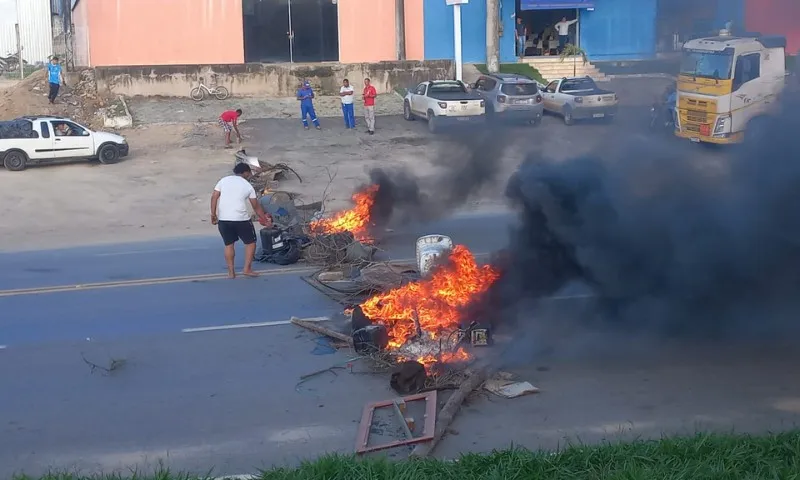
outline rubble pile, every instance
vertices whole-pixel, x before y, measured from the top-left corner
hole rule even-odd
[[[97,128],[102,127],[103,121],[100,111],[112,102],[98,92],[93,69],[86,69],[78,73],[76,83],[68,82],[67,86],[62,88],[55,104],[49,104],[47,97],[49,89],[45,70],[38,70],[15,85],[0,92],[0,120],[9,120],[23,116],[34,115],[52,115],[68,117],[91,128]]]

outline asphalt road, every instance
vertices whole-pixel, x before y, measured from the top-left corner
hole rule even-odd
[[[338,306],[302,281],[303,265],[281,268],[265,266],[262,278],[227,280],[218,237],[193,237],[138,244],[97,246],[78,249],[0,253],[0,472],[0,479],[20,470],[36,475],[50,469],[76,469],[86,472],[154,468],[162,462],[174,469],[219,474],[245,473],[275,464],[289,464],[330,451],[352,453],[363,404],[394,397],[384,376],[357,375],[341,370],[297,384],[301,375],[348,361],[344,353],[323,354],[316,336],[284,323],[292,316],[315,317],[339,311]],[[553,337],[540,336],[535,326],[547,317],[550,326],[586,307],[587,300],[576,299],[520,308],[523,322],[504,358],[511,370],[543,389],[540,395],[506,401],[493,398],[477,398],[464,409],[436,454],[447,458],[469,450],[485,451],[514,444],[537,448],[556,448],[567,440],[598,441],[709,429],[759,431],[792,427],[800,420],[800,386],[796,380],[800,352],[778,346],[653,344],[619,334],[609,337],[567,330],[559,333],[557,355],[539,356]],[[467,215],[409,229],[386,239],[387,258],[412,259],[417,236],[430,233],[448,234],[478,253],[488,253],[506,244],[506,230],[514,215],[498,214]],[[619,124],[635,126],[637,116],[621,118]],[[109,374],[102,369],[123,362]],[[230,328],[257,322],[267,325]]]
[[[300,280],[314,269],[301,264],[288,267],[264,266],[262,278],[227,280],[219,238],[196,237],[143,244],[0,254],[0,377],[5,395],[0,395],[0,478],[21,470],[35,474],[54,468],[109,471],[135,465],[149,469],[165,458],[173,468],[202,472],[213,466],[221,473],[235,473],[275,463],[289,463],[321,451],[351,452],[362,403],[391,397],[386,379],[361,375],[324,376],[295,389],[299,376],[347,360],[345,354],[315,355],[316,337],[284,323],[293,316],[312,317],[335,314],[341,307]],[[448,234],[477,252],[487,253],[504,245],[511,214],[460,217],[388,235],[382,246],[388,250],[386,258],[412,259],[417,236],[430,233]],[[125,363],[111,374],[102,371],[118,359]],[[234,328],[230,325],[268,323],[263,327]],[[191,331],[210,327],[222,327],[218,330]],[[498,234],[484,235],[488,227]]]

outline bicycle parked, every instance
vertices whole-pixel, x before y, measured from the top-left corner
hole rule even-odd
[[[212,96],[219,100],[226,100],[229,96],[229,92],[227,88],[223,86],[217,86],[207,87],[200,79],[200,85],[190,90],[190,97],[196,101],[202,101],[208,96]]]

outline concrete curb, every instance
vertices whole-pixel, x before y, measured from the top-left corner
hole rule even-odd
[[[119,95],[118,97],[124,109],[124,115],[118,116],[111,116],[106,113],[103,113],[103,118],[105,128],[120,129],[129,128],[133,126],[133,120],[128,106],[123,96]]]

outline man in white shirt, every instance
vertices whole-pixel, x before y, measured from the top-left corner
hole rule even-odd
[[[342,108],[345,125],[347,129],[355,129],[354,102],[354,89],[350,84],[348,79],[343,79],[343,85],[340,89],[340,95],[342,104]]]
[[[271,218],[266,215],[257,199],[256,192],[248,180],[253,175],[250,166],[244,163],[236,164],[233,171],[234,175],[226,176],[219,181],[214,188],[211,199],[211,221],[213,225],[217,225],[225,246],[225,257],[229,278],[233,279],[236,275],[234,266],[235,250],[235,241],[240,240],[245,244],[245,260],[243,274],[249,277],[255,277],[259,275],[251,269],[254,258],[257,242],[256,234],[247,207],[248,201],[256,213],[262,226],[268,226],[272,224]]]
[[[559,42],[558,53],[560,54],[569,40],[569,27],[579,21],[576,19],[568,21],[566,17],[562,17],[562,20],[555,25],[559,38]]]

